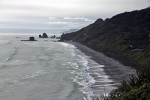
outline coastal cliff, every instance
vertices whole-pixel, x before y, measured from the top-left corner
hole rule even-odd
[[[150,8],[145,8],[147,9],[137,10],[135,11],[122,13],[112,17],[113,18],[102,20],[104,19],[98,19],[92,24],[79,30],[79,31],[66,34],[62,34],[61,39],[61,41],[74,41],[85,45],[97,51],[102,52],[108,56],[116,59],[127,65],[129,65],[134,68],[137,69],[137,75],[129,77],[129,80],[126,80],[122,81],[121,85],[109,95],[106,99],[102,98],[102,99],[107,100],[150,100]],[[101,100],[101,98],[97,99],[95,100]]]
[[[78,31],[62,35],[61,38],[62,41],[66,40],[70,40],[78,42],[83,44],[91,48],[104,53],[109,56],[117,59],[126,64],[138,69],[139,67],[148,66],[150,63],[150,15],[150,8],[145,8],[147,9],[137,10],[135,11],[122,13],[112,17],[113,18],[108,18],[104,20],[102,19],[97,19],[94,23],[89,25],[90,26],[85,27]]]

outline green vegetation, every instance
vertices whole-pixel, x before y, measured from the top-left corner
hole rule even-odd
[[[62,35],[61,38],[62,41],[66,40],[70,40],[78,42],[83,44],[98,51],[102,52],[107,55],[114,58],[119,60],[123,63],[137,69],[139,71],[136,76],[131,76],[129,80],[123,81],[121,85],[118,89],[114,90],[107,99],[110,100],[150,100],[150,8],[149,8],[137,11],[127,12],[120,14],[117,15],[109,19],[104,20],[100,19],[99,19],[92,24],[76,32],[71,33]]]
[[[79,42],[92,48],[98,51],[103,52],[107,55],[117,59],[123,62],[124,63],[129,65],[135,68],[143,67],[144,66],[148,66],[150,63],[150,36],[149,38],[150,32],[150,8],[149,8],[138,11],[126,12],[115,16],[109,19],[104,20],[100,19],[99,19],[92,24],[76,32],[71,33],[67,34],[63,34],[61,37],[61,40],[72,40],[78,42]]]
[[[128,80],[124,80],[122,81],[120,87],[119,85],[117,89],[112,91],[109,95],[110,96],[106,96],[103,94],[102,93],[100,97],[93,97],[93,100],[150,100],[150,68],[144,68],[142,71],[138,72],[136,76],[134,75],[130,76]]]
[[[112,91],[110,95],[109,96],[106,100],[150,100],[150,68],[145,68],[145,69],[137,73],[137,76],[132,76],[128,79],[130,80],[124,81],[122,81],[121,85],[116,90]]]

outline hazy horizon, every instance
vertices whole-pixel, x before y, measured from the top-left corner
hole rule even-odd
[[[94,22],[96,19],[101,18],[106,19],[104,18],[109,18],[117,14],[128,11],[144,9],[150,5],[150,0],[121,0],[123,1],[117,0],[88,0],[25,0],[27,1],[21,0],[1,0],[0,3],[0,33],[40,33],[44,32],[51,33],[58,33],[69,30],[70,29],[79,29],[88,25]]]

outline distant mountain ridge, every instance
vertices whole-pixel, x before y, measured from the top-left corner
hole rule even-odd
[[[72,40],[81,43],[90,47],[98,51],[103,52],[108,55],[125,62],[130,63],[133,67],[142,66],[146,66],[150,65],[150,60],[149,62],[150,56],[150,7],[148,7],[148,8],[140,10],[134,10],[136,11],[122,13],[112,17],[113,18],[102,20],[104,19],[98,19],[92,24],[79,30],[79,31],[61,35],[61,40]]]
[[[80,29],[70,29],[70,30],[62,32],[63,33],[69,33],[78,31]]]

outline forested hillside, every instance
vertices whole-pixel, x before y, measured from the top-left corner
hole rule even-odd
[[[148,66],[150,63],[150,8],[145,8],[147,9],[133,11],[131,12],[127,12],[120,14],[117,15],[109,19],[101,20],[103,19],[98,19],[92,24],[88,26],[83,28],[80,30],[76,32],[61,35],[61,40],[72,40],[86,45],[98,51],[104,52],[107,56],[113,57],[123,62],[123,63],[131,65],[133,67],[138,68],[144,66]]]

